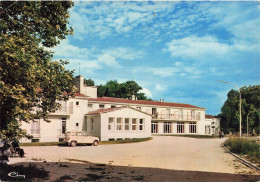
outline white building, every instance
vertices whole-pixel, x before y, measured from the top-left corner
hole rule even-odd
[[[173,103],[164,102],[164,100],[158,101],[136,100],[133,96],[132,100],[119,98],[105,97],[97,97],[97,87],[93,87],[84,85],[84,77],[79,75],[76,79],[76,86],[78,90],[74,97],[65,102],[61,102],[62,108],[54,113],[49,114],[50,124],[40,119],[36,119],[37,122],[23,123],[22,128],[26,129],[34,138],[31,140],[24,139],[20,142],[36,142],[34,141],[45,142],[62,141],[66,132],[74,130],[82,131],[82,130],[86,131],[91,135],[99,137],[101,141],[134,138],[142,138],[149,137],[152,135],[167,135],[172,134],[181,135],[185,134],[198,135],[211,135],[219,131],[219,119],[214,117],[206,117],[205,110],[207,109],[187,104]]]
[[[220,118],[218,118],[214,116],[206,114],[205,117],[205,134],[208,135],[219,135],[220,127]]]

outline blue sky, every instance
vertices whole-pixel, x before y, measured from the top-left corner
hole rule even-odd
[[[259,1],[243,2],[194,2],[188,1],[180,2],[154,2],[148,1],[140,2],[93,2],[83,1],[76,2],[70,13],[70,25],[74,30],[74,35],[70,36],[59,45],[53,49],[55,59],[69,60],[68,69],[75,70],[75,75],[79,75],[79,63],[81,75],[94,80],[96,84],[104,84],[110,80],[124,81],[133,80],[143,87],[142,92],[154,100],[164,99],[169,102],[185,103],[207,108],[207,114],[218,115],[229,90],[234,88],[230,85],[221,83],[216,80],[222,80],[233,83],[240,87],[245,86],[260,84],[260,5]]]

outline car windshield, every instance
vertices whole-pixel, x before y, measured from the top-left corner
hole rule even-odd
[[[82,136],[82,133],[80,132],[76,134],[78,135],[76,136]]]

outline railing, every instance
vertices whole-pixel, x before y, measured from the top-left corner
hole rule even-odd
[[[190,115],[183,115],[167,114],[156,114],[151,117],[154,119],[164,119],[177,120],[184,121],[182,120],[188,121],[186,120],[191,121],[200,120],[200,116]]]
[[[61,108],[54,112],[49,113],[53,115],[58,114],[65,114],[65,115],[69,114],[73,114],[73,107],[61,107]],[[35,113],[38,111],[40,111],[40,108],[36,107],[34,107],[32,112]]]
[[[73,114],[73,107],[62,107],[58,110],[54,112],[56,113],[60,113],[69,114]]]

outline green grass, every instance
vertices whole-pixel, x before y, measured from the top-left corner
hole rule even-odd
[[[65,146],[65,143],[61,142],[33,142],[31,143],[21,143],[18,145],[23,146],[55,146],[64,144]]]
[[[224,146],[228,148],[231,152],[238,154],[246,155],[248,158],[250,160],[257,163],[260,163],[260,146],[258,142],[257,144],[257,141],[251,139],[241,138],[230,138],[224,142]]]
[[[143,142],[148,141],[154,139],[151,137],[147,137],[149,138],[138,138],[122,140],[108,141],[101,141],[100,140],[99,145],[116,144],[133,143],[139,142]],[[21,143],[20,146],[66,146],[66,143],[62,142],[35,142],[31,143]]]

